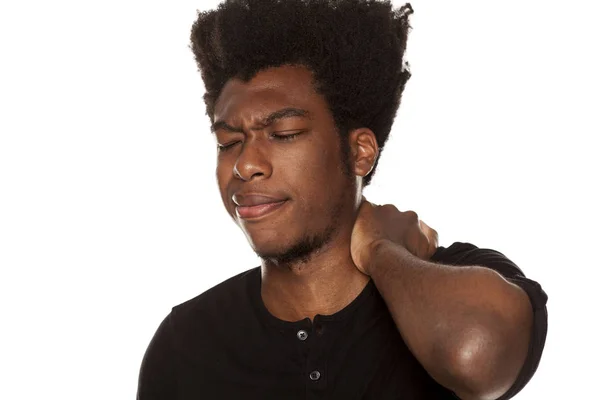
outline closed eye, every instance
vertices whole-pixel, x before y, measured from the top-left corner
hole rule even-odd
[[[303,133],[302,130],[301,132],[297,132],[292,134],[282,135],[274,133],[271,134],[271,137],[275,138],[276,140],[283,141],[287,141],[292,140],[302,133]]]
[[[234,146],[236,144],[241,142],[239,141],[238,141],[225,145],[223,145],[217,144],[217,148],[219,152],[223,152],[228,150]]]
[[[289,141],[294,139],[301,134],[305,132],[303,131],[284,135],[273,133],[270,136],[279,141]],[[242,142],[238,141],[237,141],[226,145],[223,145],[217,144],[217,148],[219,152],[223,152],[227,151],[237,144]]]

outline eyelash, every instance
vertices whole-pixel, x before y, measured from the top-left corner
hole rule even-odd
[[[273,133],[273,134],[269,135],[279,141],[288,141],[292,140],[296,137],[302,133],[303,132],[297,132],[297,133],[286,135],[278,135]],[[217,149],[219,152],[223,152],[227,151],[235,145],[241,142],[237,141],[227,145],[217,145]]]

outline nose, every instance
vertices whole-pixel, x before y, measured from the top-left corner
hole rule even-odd
[[[245,181],[250,181],[256,176],[262,176],[266,178],[270,177],[272,173],[272,166],[268,159],[265,144],[261,144],[257,137],[252,138],[248,137],[246,141],[242,145],[241,151],[234,166],[234,175],[238,178]]]

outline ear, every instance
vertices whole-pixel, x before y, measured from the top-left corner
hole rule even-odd
[[[359,128],[349,132],[349,143],[351,150],[351,158],[353,171],[355,175],[366,177],[372,170],[375,164],[379,152],[379,148],[377,142],[376,137],[372,130],[365,128]]]

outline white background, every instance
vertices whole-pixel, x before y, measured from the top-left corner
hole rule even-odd
[[[0,4],[0,312],[0,399],[132,399],[135,395],[140,361],[155,330],[170,308],[259,263],[242,234],[224,212],[214,179],[215,151],[202,98],[204,87],[188,46],[190,28],[198,9],[212,8],[217,2],[183,1],[28,2],[12,0]],[[598,264],[596,238],[598,194],[599,75],[597,11],[593,1],[415,1],[408,55],[412,72],[391,137],[366,197],[376,203],[393,203],[401,210],[411,209],[439,232],[443,247],[460,240],[501,251],[541,284],[549,296],[549,329],[545,351],[537,373],[517,399],[568,398],[596,398],[598,346]]]

